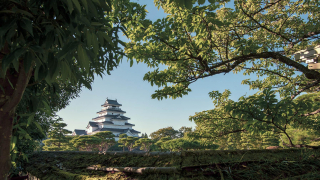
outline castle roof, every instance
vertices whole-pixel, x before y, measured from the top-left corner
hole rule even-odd
[[[89,124],[88,125],[92,127],[98,127],[98,122],[95,122],[89,121]]]
[[[124,129],[110,128],[101,128],[96,130],[93,132],[98,131],[107,131],[116,132],[125,133],[129,131],[129,130],[133,133],[140,133],[140,132],[133,129]]]
[[[126,112],[120,109],[116,109],[110,108],[108,109],[102,110],[96,113],[99,113],[111,111],[120,112],[124,112],[124,113]]]
[[[129,123],[125,123],[125,125],[129,125],[136,126],[133,124]]]
[[[86,131],[84,130],[75,129],[74,132],[76,135],[87,135]]]
[[[111,115],[107,114],[107,115],[97,117],[92,119],[92,120],[96,120],[100,119],[104,117],[111,117],[111,119],[122,120],[126,120],[131,119],[125,116],[117,115]]]
[[[107,98],[107,99],[104,104],[100,105],[103,106],[114,105],[118,106],[122,106],[122,104],[120,104],[116,101],[118,100],[112,100]]]

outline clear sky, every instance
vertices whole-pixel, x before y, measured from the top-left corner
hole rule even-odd
[[[256,79],[255,75],[245,76],[240,73],[236,74],[230,73],[225,75],[221,74],[205,78],[196,82],[191,85],[192,92],[182,98],[174,99],[164,99],[160,101],[156,99],[151,99],[151,95],[159,88],[156,86],[152,87],[147,81],[143,81],[144,74],[151,70],[147,65],[140,63],[134,63],[131,68],[125,57],[118,68],[111,72],[111,75],[105,75],[102,80],[98,75],[92,85],[92,91],[83,88],[79,98],[72,100],[69,106],[57,113],[64,121],[68,126],[65,128],[72,131],[75,129],[85,129],[89,121],[98,116],[96,113],[101,110],[101,106],[105,101],[107,97],[110,99],[117,99],[122,106],[122,110],[126,111],[125,116],[130,117],[129,123],[135,124],[134,129],[143,133],[149,134],[159,129],[171,126],[178,130],[181,126],[195,127],[194,122],[189,122],[189,117],[198,112],[214,108],[212,101],[207,94],[214,90],[218,90],[222,92],[226,89],[231,89],[231,100],[237,100],[240,96],[253,94],[258,91],[249,91],[249,86],[245,85],[241,85],[241,80],[249,78]],[[155,6],[152,0],[134,0],[140,4],[147,4],[146,8],[149,12],[147,18],[153,21],[166,16],[162,9],[158,10]],[[124,36],[121,40],[128,41]]]

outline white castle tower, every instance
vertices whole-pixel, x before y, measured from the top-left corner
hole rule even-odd
[[[118,103],[117,100],[112,100],[107,98],[107,99],[104,104],[100,105],[102,106],[102,110],[96,113],[100,116],[92,119],[94,121],[89,121],[88,126],[87,124],[86,130],[81,130],[75,129],[72,134],[73,135],[90,135],[103,131],[110,131],[116,136],[115,139],[117,142],[120,134],[126,134],[129,136],[139,137],[140,132],[133,129],[132,130],[132,126],[134,126],[134,124],[128,123],[129,118],[123,115],[127,112],[120,109],[121,104]]]

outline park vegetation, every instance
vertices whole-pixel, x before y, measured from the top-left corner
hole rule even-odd
[[[155,0],[155,5],[169,15],[154,22],[145,18],[147,13],[142,5],[125,0],[75,0],[69,1],[21,0],[9,1],[1,0],[0,5],[0,137],[0,179],[6,179],[8,174],[17,172],[33,151],[42,149],[41,141],[49,137],[45,142],[44,150],[64,150],[107,151],[115,145],[132,151],[136,146],[145,151],[161,150],[166,151],[180,151],[190,149],[262,149],[272,146],[280,146],[284,148],[319,148],[320,108],[319,97],[320,71],[310,69],[294,58],[294,53],[320,44],[320,3],[316,0],[249,1],[245,0],[235,0],[233,8],[225,7],[231,1],[210,0],[204,6],[205,0]],[[105,72],[110,73],[114,67],[117,67],[124,56],[128,57],[130,64],[142,62],[154,69],[145,74],[144,79],[160,88],[152,95],[152,99],[175,98],[183,97],[191,92],[190,85],[201,79],[232,72],[247,75],[256,74],[257,80],[245,79],[241,83],[259,91],[253,95],[241,97],[236,101],[230,99],[231,91],[218,92],[214,90],[208,94],[216,108],[194,114],[189,120],[196,123],[195,129],[174,130],[173,128],[161,129],[141,139],[130,137],[121,137],[119,143],[114,142],[110,133],[89,136],[69,137],[64,135],[68,132],[54,114],[68,105],[69,100],[77,97],[82,87],[90,89],[95,75],[101,76]],[[121,31],[130,39],[129,43],[122,42],[117,35]],[[166,66],[164,70],[158,70],[161,65]]]

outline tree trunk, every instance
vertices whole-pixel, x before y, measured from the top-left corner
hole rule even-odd
[[[0,138],[1,136],[0,145],[0,178],[1,180],[6,179],[9,171],[11,167],[10,151],[11,137],[12,133],[13,119],[14,115],[12,111],[10,112],[12,113],[6,112],[1,112],[0,110]]]
[[[19,72],[13,72],[8,69],[6,73],[4,78],[0,78],[0,84],[3,89],[0,89],[0,180],[7,179],[8,171],[9,173],[11,163],[10,156],[10,149],[11,139],[12,133],[13,119],[15,115],[15,110],[22,98],[24,92],[27,86],[31,76],[34,64],[34,60],[31,65],[30,70],[26,73],[23,66],[23,60],[20,59],[19,66]],[[0,52],[6,52],[4,49]],[[1,63],[1,57],[0,58]]]

